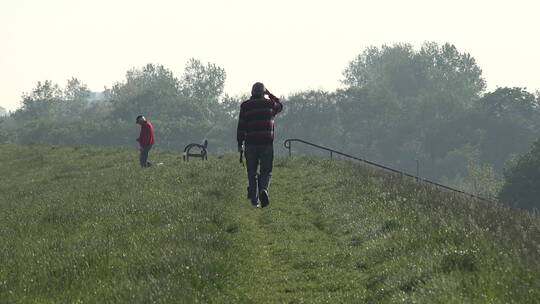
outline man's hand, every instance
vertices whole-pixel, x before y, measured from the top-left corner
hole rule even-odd
[[[238,145],[238,152],[244,152],[244,145]]]
[[[263,94],[268,95],[268,97],[272,100],[276,99],[278,98],[271,93],[271,92],[266,89],[265,88],[265,93]]]

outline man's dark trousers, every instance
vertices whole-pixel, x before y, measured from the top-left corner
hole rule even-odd
[[[258,203],[259,192],[263,190],[268,190],[270,182],[273,164],[273,144],[255,145],[246,145],[245,153],[246,159],[248,179],[249,181],[248,196],[253,204]],[[257,174],[257,169],[260,164],[260,174]]]
[[[148,146],[140,148],[140,163],[141,167],[145,168],[146,167],[150,167],[151,165],[149,161],[148,163],[148,157],[150,149],[151,151],[152,145],[148,145]]]

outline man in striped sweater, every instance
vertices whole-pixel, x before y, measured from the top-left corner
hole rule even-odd
[[[238,148],[239,152],[245,152],[249,185],[248,190],[248,196],[251,201],[252,205],[259,207],[265,207],[270,204],[268,192],[273,164],[273,150],[274,128],[275,124],[274,119],[275,115],[282,111],[283,106],[279,99],[268,91],[262,83],[258,82],[253,85],[250,99],[242,103],[240,111],[237,132]],[[260,164],[260,174],[256,173]],[[268,94],[269,100],[264,96]]]

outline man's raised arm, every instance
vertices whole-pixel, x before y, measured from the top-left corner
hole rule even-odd
[[[266,95],[268,95],[269,99],[273,101],[274,103],[274,115],[275,115],[282,111],[283,107],[283,105],[280,100],[276,96],[271,93],[266,89],[265,92]]]

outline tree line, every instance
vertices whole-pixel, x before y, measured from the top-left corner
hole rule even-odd
[[[488,93],[481,69],[470,54],[459,51],[454,45],[426,42],[418,50],[409,44],[398,44],[367,48],[349,62],[343,72],[342,87],[334,91],[308,90],[282,97],[286,107],[276,122],[277,141],[292,137],[301,138],[415,174],[419,161],[420,176],[491,198],[499,197],[503,192],[503,175],[517,166],[517,156],[527,154],[530,146],[540,135],[540,93],[517,87],[499,87]],[[145,114],[156,127],[157,147],[162,149],[181,150],[188,143],[209,139],[211,152],[234,152],[236,126],[239,104],[250,96],[230,96],[223,93],[226,71],[217,65],[190,59],[179,78],[163,65],[151,64],[127,71],[125,79],[105,89],[97,100],[83,82],[76,78],[69,79],[64,87],[49,81],[38,82],[35,88],[22,96],[22,107],[3,119],[0,125],[0,140],[24,144],[39,142],[51,144],[117,146],[133,146],[138,130],[135,125],[135,116]],[[295,147],[297,154],[318,153],[305,147]],[[247,94],[251,84],[245,84]]]

